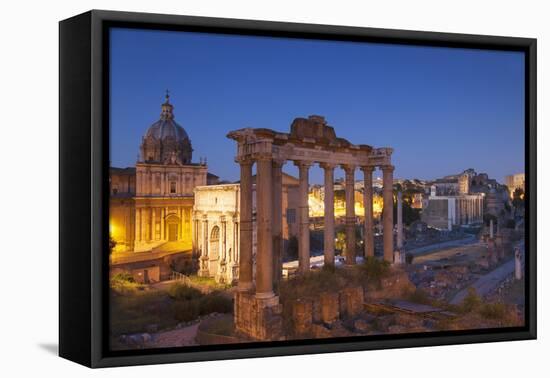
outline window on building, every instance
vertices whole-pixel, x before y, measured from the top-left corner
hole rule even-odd
[[[170,193],[176,193],[176,183],[175,181],[171,181],[170,184]]]
[[[287,216],[287,223],[290,224],[294,224],[296,221],[296,209],[292,208],[288,208],[290,209],[287,209],[286,218]]]

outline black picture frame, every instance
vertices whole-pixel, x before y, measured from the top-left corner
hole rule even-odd
[[[214,18],[93,10],[60,22],[59,83],[60,170],[59,279],[59,356],[90,367],[102,367],[273,356],[456,344],[535,339],[537,334],[536,299],[536,39],[396,30]],[[526,270],[525,327],[512,328],[397,335],[386,335],[340,339],[289,341],[177,348],[122,352],[109,352],[106,335],[107,311],[108,235],[109,99],[109,28],[113,26],[146,29],[194,31],[314,39],[375,42],[497,50],[521,51],[525,53],[525,139],[526,209]]]

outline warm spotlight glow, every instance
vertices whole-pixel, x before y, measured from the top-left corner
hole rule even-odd
[[[315,193],[310,193],[308,198],[309,212],[309,217],[320,217],[324,216],[324,201]],[[363,194],[357,191],[355,193],[355,214],[358,216],[364,216],[365,212],[363,204]],[[375,194],[373,197],[373,215],[376,217],[381,214],[383,206],[383,200],[381,196]],[[334,206],[334,211],[335,217],[341,217],[345,216],[346,209],[345,208],[345,201],[335,201]]]

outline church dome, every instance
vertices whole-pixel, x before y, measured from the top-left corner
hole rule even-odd
[[[191,142],[185,130],[175,121],[173,111],[174,108],[167,92],[165,101],[161,106],[161,112],[160,119],[151,125],[147,130],[143,138],[141,149],[141,161],[149,163],[174,164],[188,164],[191,162],[192,154]]]

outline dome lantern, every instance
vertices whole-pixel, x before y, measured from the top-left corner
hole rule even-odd
[[[170,97],[168,89],[165,96],[165,102],[161,104],[161,110],[160,119],[148,128],[143,138],[140,150],[141,154],[140,159],[141,162],[158,164],[174,164],[179,165],[186,164],[190,164],[192,159],[192,149],[191,142],[185,130],[180,125],[176,123],[173,111],[173,106],[170,102]]]

